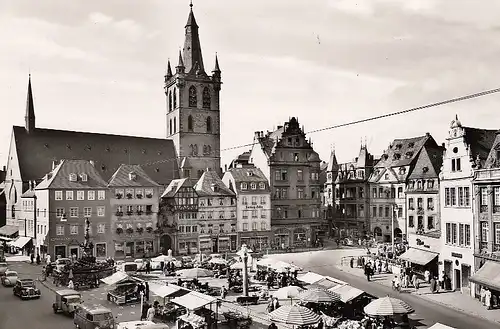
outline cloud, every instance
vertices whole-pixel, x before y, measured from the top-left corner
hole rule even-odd
[[[96,26],[101,27],[108,28],[110,27],[121,33],[125,33],[126,35],[131,37],[136,38],[146,35],[149,36],[156,35],[154,32],[148,33],[145,28],[135,21],[131,19],[116,20],[112,17],[111,17],[99,12],[94,12],[89,15],[89,21]]]

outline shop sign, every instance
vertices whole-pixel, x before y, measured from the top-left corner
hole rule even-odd
[[[457,258],[462,258],[463,256],[462,254],[453,252],[452,251],[451,256]]]
[[[244,209],[263,209],[263,206],[261,205],[246,205],[246,208]]]

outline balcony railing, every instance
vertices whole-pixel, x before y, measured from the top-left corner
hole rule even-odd
[[[484,213],[488,212],[488,205],[481,205],[480,208],[480,213]]]

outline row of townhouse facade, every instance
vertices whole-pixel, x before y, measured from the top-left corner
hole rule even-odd
[[[365,160],[372,160],[373,156],[367,156],[366,146],[362,146],[359,156],[354,161],[338,164],[333,151],[330,161],[323,203],[334,207],[333,227],[338,237],[367,236],[381,242],[390,242],[394,235],[395,241],[404,240],[410,248],[400,257],[409,261],[420,271],[427,269],[435,276],[444,273],[450,278],[453,289],[478,298],[481,287],[487,287],[495,291],[500,291],[500,282],[495,274],[500,271],[500,192],[500,138],[496,130],[463,127],[457,116],[451,123],[445,143],[439,146],[429,134],[415,138],[394,140],[380,158],[370,163]]]

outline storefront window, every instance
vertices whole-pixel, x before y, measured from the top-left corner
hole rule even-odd
[[[212,252],[212,244],[211,240],[205,239],[207,240],[200,240],[200,250],[202,253],[207,252]]]
[[[97,243],[96,246],[96,257],[101,258],[103,258],[107,256],[107,252],[106,243]]]
[[[145,245],[146,252],[151,253],[153,253],[153,241],[147,241],[146,240]]]
[[[125,252],[125,256],[128,257],[133,257],[134,253],[134,242],[128,242],[126,243]]]
[[[145,245],[143,241],[138,241],[134,244],[136,244],[136,253],[135,253],[137,257],[141,257],[144,253],[145,255]]]
[[[123,258],[125,255],[124,248],[124,244],[122,243],[115,243],[115,257],[118,258]]]
[[[229,239],[219,239],[219,252],[222,252],[229,251],[230,244],[228,243],[230,242]]]

